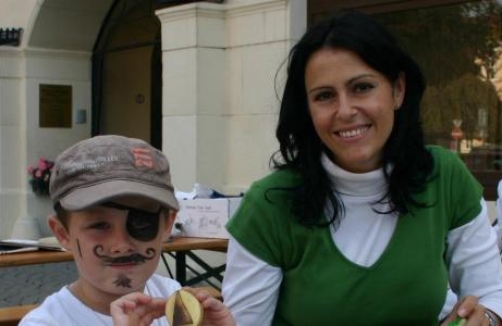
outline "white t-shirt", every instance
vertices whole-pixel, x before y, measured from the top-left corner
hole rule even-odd
[[[497,187],[496,211],[495,222],[493,226],[497,234],[497,239],[500,252],[502,253],[502,180],[500,180]]]
[[[83,326],[94,325],[98,326],[102,325],[113,326],[112,317],[99,313],[89,308],[73,295],[66,285],[59,291],[47,297],[41,305],[27,314],[20,322],[19,326],[33,326],[37,325],[44,326]],[[154,275],[146,282],[145,294],[153,297],[166,298],[177,290],[181,288],[180,284],[175,280],[158,275]],[[153,326],[168,326],[167,318],[159,318],[152,323]]]

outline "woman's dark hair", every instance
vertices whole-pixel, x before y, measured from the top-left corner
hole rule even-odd
[[[408,213],[411,205],[424,206],[412,198],[413,194],[422,191],[432,170],[433,164],[432,156],[425,147],[420,118],[420,103],[426,84],[420,68],[399,46],[396,40],[389,32],[370,17],[356,11],[344,10],[335,12],[330,18],[312,26],[292,49],[289,56],[288,73],[281,104],[276,136],[280,144],[280,149],[272,156],[271,161],[275,169],[295,169],[302,177],[302,184],[290,190],[294,197],[293,213],[300,223],[307,226],[324,225],[338,221],[343,212],[344,207],[330,182],[326,172],[321,164],[320,157],[323,152],[332,157],[330,151],[325,147],[316,133],[309,113],[305,83],[305,71],[307,63],[313,53],[323,48],[339,48],[351,51],[356,54],[371,67],[381,73],[394,85],[401,73],[405,76],[405,96],[401,108],[395,111],[394,127],[383,151],[382,167],[392,163],[393,169],[384,171],[389,187],[385,196],[379,202],[390,201],[391,211],[384,213]],[[333,214],[327,224],[322,214],[328,199],[333,205]]]

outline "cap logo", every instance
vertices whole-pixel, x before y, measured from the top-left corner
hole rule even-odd
[[[144,167],[153,168],[153,161],[150,150],[146,148],[137,147],[139,148],[132,148],[131,150],[135,160],[135,166],[138,167]]]
[[[119,156],[98,156],[93,160],[89,162],[82,163],[73,161],[70,161],[61,165],[61,172],[68,175],[72,175],[78,173],[95,170],[102,166],[112,164],[119,161]]]

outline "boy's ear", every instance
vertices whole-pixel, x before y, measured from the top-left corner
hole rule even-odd
[[[162,237],[165,241],[167,241],[171,234],[175,219],[177,215],[177,211],[171,209],[170,211],[169,209],[169,214],[166,219],[166,223]]]
[[[57,215],[50,215],[47,221],[49,227],[54,235],[58,241],[62,246],[64,248],[67,250],[71,250],[71,244],[68,231],[66,228],[56,216]]]

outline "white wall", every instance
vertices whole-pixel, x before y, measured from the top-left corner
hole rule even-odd
[[[269,157],[279,147],[274,136],[279,106],[276,94],[275,77],[292,44],[303,32],[306,22],[306,1],[270,0],[247,1],[229,0],[224,4],[196,3],[164,9],[157,12],[162,24],[163,80],[163,149],[171,160],[173,181],[177,188],[187,191],[197,182],[228,194],[236,194],[248,188],[251,182],[269,173]],[[283,70],[278,76],[282,79]]]
[[[15,237],[34,237],[48,235],[45,225],[46,216],[53,211],[49,199],[36,197],[31,191],[27,170],[28,165],[35,164],[41,156],[52,160],[64,149],[77,141],[90,136],[91,80],[91,69],[90,52],[84,51],[60,50],[68,47],[63,44],[68,38],[62,37],[66,28],[60,24],[64,16],[60,20],[45,16],[46,28],[57,30],[59,42],[58,51],[47,48],[34,48],[29,46],[31,36],[44,6],[54,9],[56,1],[32,0],[1,0],[0,5],[1,28],[24,28],[21,45],[17,47],[5,46],[0,47],[0,226],[0,238]],[[72,85],[72,110],[87,110],[87,124],[73,124],[71,128],[39,128],[39,88],[40,84]],[[93,9],[98,17],[100,6],[107,6],[104,1],[79,2]],[[39,25],[36,31],[47,36],[55,33],[44,33]],[[91,22],[99,26],[99,17]],[[39,232],[39,223],[44,232]]]
[[[25,70],[23,49],[26,45],[30,29],[38,12],[41,1],[33,0],[20,1],[16,0],[2,0],[0,6],[2,28],[24,28],[24,33],[20,47],[3,46],[0,52],[0,226],[0,239],[9,237],[16,222],[24,213],[25,209],[24,202],[26,191],[26,165],[25,146],[26,142],[25,113],[26,101],[24,97],[25,82],[24,77]]]
[[[39,157],[44,157],[53,161],[61,151],[80,140],[90,136],[91,110],[91,65],[90,54],[83,52],[61,51],[38,49],[26,49],[25,54],[25,72],[23,96],[26,100],[25,115],[26,136],[25,153],[26,158],[24,172],[28,165],[37,163]],[[72,128],[39,128],[39,84],[68,85],[72,87]],[[26,223],[30,223],[34,220],[41,226],[42,232],[41,236],[48,236],[49,233],[45,226],[45,219],[52,211],[50,200],[46,197],[37,197],[32,192],[26,178],[24,184],[26,192],[24,200],[26,204],[26,210],[13,231],[15,236],[26,231]],[[80,124],[74,123],[75,114],[76,110],[85,110],[87,117],[86,123]]]
[[[24,172],[22,168],[24,160],[24,143],[25,139],[22,109],[24,107],[23,90],[24,82],[22,78],[22,66],[23,59],[21,53],[16,51],[11,51],[7,52],[0,52],[0,170],[0,237],[4,238],[9,236],[17,217],[21,216],[22,210],[22,203],[24,186],[23,182]]]
[[[228,0],[223,4],[199,2],[158,11],[162,22],[163,66],[163,136],[164,150],[171,159],[174,182],[180,190],[190,190],[198,182],[229,194],[245,191],[252,181],[268,173],[268,159],[277,146],[274,133],[278,109],[274,83],[274,76],[285,58],[293,41],[304,29],[306,18],[306,1],[260,0],[248,1]],[[52,160],[62,150],[77,141],[90,136],[91,106],[91,46],[110,2],[97,0],[73,0],[69,2],[54,0],[1,0],[0,5],[0,18],[3,26],[25,28],[21,47],[0,47],[0,216],[1,222],[0,237],[34,235],[36,223],[44,224],[45,216],[52,211],[49,199],[34,196],[28,184],[27,166],[36,162],[42,156]],[[66,128],[38,128],[39,84],[71,85],[73,94],[73,110],[87,110],[87,123]],[[73,17],[91,17],[80,22],[69,21],[64,12]]]

